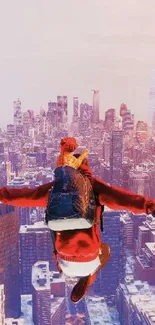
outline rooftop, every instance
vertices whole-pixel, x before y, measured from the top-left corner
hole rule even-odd
[[[40,290],[41,291],[46,290],[44,289],[50,290],[51,287],[50,286],[51,283],[58,283],[65,282],[64,276],[59,273],[60,272],[50,271],[49,268],[49,262],[41,261],[39,261],[35,263],[32,268],[32,284],[36,290]]]
[[[155,243],[153,242],[148,242],[150,243],[145,243],[146,246],[153,255],[155,256]]]
[[[48,232],[49,230],[47,226],[48,225],[45,225],[43,221],[38,221],[40,222],[35,222],[35,224],[31,225],[22,225],[20,228],[20,233],[24,233],[28,232],[35,231],[35,232],[45,230],[47,229]]]
[[[145,226],[141,225],[143,226],[139,226],[139,229],[142,231],[149,231],[149,229]]]
[[[94,325],[104,325],[102,324],[111,325],[120,325],[120,323],[117,316],[113,311],[113,313],[109,311],[106,303],[104,297],[92,296],[87,296],[86,299],[87,306],[91,321],[91,324]]]

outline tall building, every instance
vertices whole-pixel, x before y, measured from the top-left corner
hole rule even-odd
[[[155,285],[155,222],[151,220],[153,219],[148,217],[147,216],[147,220],[143,223],[143,225],[139,227],[138,240],[138,246],[135,267],[135,275],[136,279],[139,279],[143,281],[147,281],[150,285]]]
[[[57,118],[58,124],[63,123],[61,124],[65,123],[64,124],[68,122],[68,101],[67,96],[57,96]]]
[[[79,136],[79,102],[78,97],[73,97],[73,114],[71,126],[70,130],[72,135],[72,136],[77,137]]]
[[[55,263],[53,259],[53,252],[52,241],[49,229],[45,226],[43,222],[38,222],[33,225],[29,225],[21,226],[20,231],[20,241],[21,263],[21,289],[23,294],[31,294],[32,290],[31,278],[32,268],[33,264],[40,260],[43,261],[49,261],[50,265],[50,269],[55,270],[57,269]]]
[[[51,312],[51,291],[50,287],[49,270],[47,270],[48,266],[48,262],[36,262],[32,268],[32,288],[33,316],[33,322],[37,325],[43,325],[50,324]]]
[[[109,261],[107,265],[101,270],[97,276],[97,281],[93,286],[96,293],[99,294],[99,293],[106,298],[108,304],[116,301],[115,300],[116,289],[121,281],[123,281],[125,276],[125,272],[126,254],[125,255],[126,247],[126,241],[123,222],[120,218],[120,211],[105,211],[103,221],[104,230],[101,234],[102,242],[109,244],[111,251],[111,256]]]
[[[123,103],[122,103],[120,107],[120,116],[123,118],[125,114],[128,110],[127,105]]]
[[[33,313],[33,320],[34,324],[39,325],[48,325],[46,324],[55,325],[60,324],[64,325],[65,321],[65,313],[66,309],[65,298],[64,299],[65,293],[65,282],[57,272],[58,276],[55,281],[53,272],[49,272],[49,262],[41,261],[34,264],[32,270],[32,291]],[[59,292],[59,284],[63,284],[64,289],[63,290],[63,294],[58,295],[58,291],[57,293],[55,289],[56,297],[53,291],[53,283],[55,283]]]
[[[7,184],[7,166],[6,161],[0,161],[0,187],[6,186]],[[1,156],[0,158],[1,160]]]
[[[18,318],[20,315],[21,306],[20,293],[20,287],[19,264],[19,246],[18,242],[19,224],[19,219],[17,214],[15,208],[11,206],[7,206],[4,204],[0,204],[0,227],[1,231],[0,240],[0,284],[4,285],[5,303],[5,316],[8,318]]]
[[[136,138],[138,142],[138,143],[142,143],[143,144],[148,138],[148,127],[147,123],[146,123],[143,121],[138,121],[136,125]]]
[[[123,226],[126,242],[126,248],[132,250],[134,250],[134,240],[133,233],[134,235],[133,228],[133,222],[132,215],[131,215],[128,213],[122,213],[122,218]]]
[[[148,170],[138,166],[135,169],[130,171],[129,174],[129,190],[135,193],[148,196],[149,198],[151,194],[150,182],[151,182],[150,174]]]
[[[122,117],[122,126],[123,130],[125,133],[129,133],[133,131],[134,129],[134,123],[132,115],[130,110],[128,110],[125,112],[124,113]]]
[[[91,106],[86,103],[81,103],[80,106],[80,112],[79,127],[79,131],[80,135],[88,135],[88,131],[91,125],[92,115],[92,106]]]
[[[111,141],[111,145],[110,162],[111,180],[111,185],[117,186],[120,187],[122,186],[122,159],[123,141],[123,131],[121,130],[114,130],[112,133]]]
[[[151,75],[151,81],[149,95],[149,103],[148,112],[149,122],[149,126],[154,128],[155,120],[155,69],[153,69]]]
[[[118,316],[119,316],[117,312],[114,313],[114,308],[113,311],[113,317],[111,317],[110,312],[110,310],[109,310],[105,300],[104,297],[94,296],[91,296],[87,297],[87,305],[91,322],[91,324],[102,324],[113,325],[115,324],[120,325],[119,320]],[[85,324],[84,322],[83,324]]]
[[[14,124],[10,124],[8,125],[7,126],[7,137],[11,139],[11,140],[15,137],[16,129],[15,125]]]
[[[73,122],[77,122],[78,121],[79,113],[79,102],[78,97],[73,97]]]
[[[105,113],[105,126],[104,124],[105,131],[109,133],[110,132],[114,129],[115,122],[116,118],[116,110],[111,108],[112,109],[108,109]]]
[[[95,125],[96,124],[99,122],[99,90],[93,90],[93,110],[92,121]]]
[[[129,190],[129,174],[131,169],[133,165],[133,162],[129,161],[123,161],[122,166],[122,186],[124,189]]]
[[[110,164],[110,149],[111,139],[109,133],[105,133],[103,145],[103,158],[107,166],[108,165]]]
[[[0,187],[5,186],[7,183],[7,170],[6,155],[4,151],[4,142],[1,142],[0,145]]]
[[[134,251],[136,255],[139,249],[139,242],[138,238],[139,234],[139,226],[142,226],[144,221],[146,221],[146,215],[144,214],[136,214],[132,213],[131,216],[133,223],[133,231]]]
[[[1,325],[5,325],[5,299],[4,290],[4,286],[2,283],[0,286],[0,323]]]
[[[93,172],[93,175],[97,177],[99,177],[100,173],[100,169],[101,165],[99,159],[98,160],[98,155],[95,153],[91,152],[88,156],[89,164]]]
[[[50,125],[51,123],[53,127],[56,127],[57,125],[57,103],[55,102],[50,102],[52,101],[48,102],[47,118],[50,123]]]
[[[21,101],[19,99],[16,101],[14,101],[14,115],[13,122],[15,126],[23,125],[22,124],[22,112]]]
[[[34,121],[36,124],[35,126],[39,126],[39,123],[41,119],[40,115],[39,118],[39,122],[37,117],[37,115],[35,119],[34,116],[34,111],[32,110],[27,110],[27,111],[23,113],[23,135],[25,136],[29,136],[29,128],[33,126],[34,126]]]
[[[125,280],[123,284],[121,283],[118,288],[117,291],[117,306],[119,313],[120,317],[120,321],[122,325],[152,325],[154,324],[155,316],[155,296],[151,287],[149,287],[148,283],[137,280],[138,281],[134,281],[133,278],[128,276]]]

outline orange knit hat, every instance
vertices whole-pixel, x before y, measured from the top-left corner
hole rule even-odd
[[[75,138],[73,137],[67,137],[69,138],[65,138],[61,139],[60,144],[62,149],[65,151],[73,152],[77,149],[78,145]]]

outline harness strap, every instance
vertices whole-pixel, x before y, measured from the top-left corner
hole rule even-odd
[[[104,205],[102,205],[101,208],[100,221],[100,229],[102,233],[103,231],[103,220],[102,215],[104,211]]]

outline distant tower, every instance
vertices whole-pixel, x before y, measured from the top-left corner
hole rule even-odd
[[[115,210],[115,211],[110,210],[106,212],[107,208],[104,213],[104,231],[101,236],[102,241],[110,245],[111,253],[111,257],[109,261],[105,267],[97,274],[97,279],[93,286],[95,293],[99,294],[105,297],[105,299],[109,298],[113,299],[116,294],[116,290],[120,282],[124,282],[123,281],[125,274],[125,263],[126,255],[125,257],[126,249],[126,245],[124,228],[123,223],[120,217],[120,211]]]
[[[0,204],[0,227],[1,231],[0,242],[0,286],[4,284],[5,304],[5,314],[6,318],[16,318],[20,317],[21,311],[20,283],[19,258],[19,240],[18,236],[19,226],[19,217],[16,209],[12,206],[8,206],[4,204]],[[0,289],[0,296],[1,294],[0,301],[1,301],[3,293]],[[2,305],[0,308],[0,315],[1,313]],[[1,314],[0,319],[1,321]]]
[[[57,96],[57,112],[58,120],[58,124],[61,123],[67,123],[68,121],[68,101],[67,96]]]
[[[122,159],[123,141],[123,134],[122,130],[115,130],[112,132],[111,143],[110,162],[111,183],[111,185],[121,187],[122,183]]]
[[[122,103],[120,107],[120,116],[123,117],[124,115],[128,110],[127,105],[123,103]]]
[[[149,126],[154,128],[155,124],[155,70],[154,68],[151,74],[151,85],[149,93],[149,113],[148,111],[149,119]]]
[[[92,90],[93,92],[93,111],[92,122],[96,124],[99,122],[99,90]]]
[[[4,289],[4,285],[2,284],[0,284],[0,323],[1,325],[5,325],[5,298]]]
[[[11,183],[11,162],[10,161],[6,161],[6,167],[7,181],[7,185],[10,181]]]
[[[77,122],[78,120],[78,114],[79,104],[78,97],[73,97],[73,122]]]
[[[35,263],[40,260],[45,261],[49,261],[50,265],[50,269],[55,270],[56,270],[56,266],[53,259],[52,254],[52,246],[50,233],[46,226],[45,226],[43,222],[37,222],[33,225],[24,225],[20,227],[20,234],[19,232],[20,240],[21,263],[21,290],[23,294],[31,294],[32,290],[31,276],[32,266]],[[26,271],[25,273],[25,269],[26,267]],[[41,244],[44,243],[43,245]]]
[[[22,114],[21,101],[18,99],[16,102],[15,100],[13,104],[14,106],[14,116],[13,121],[14,125],[18,126],[22,124]]]
[[[48,104],[47,116],[47,120],[48,120],[50,124],[52,124],[53,127],[56,127],[57,125],[57,104],[58,103],[54,102],[49,101]]]

